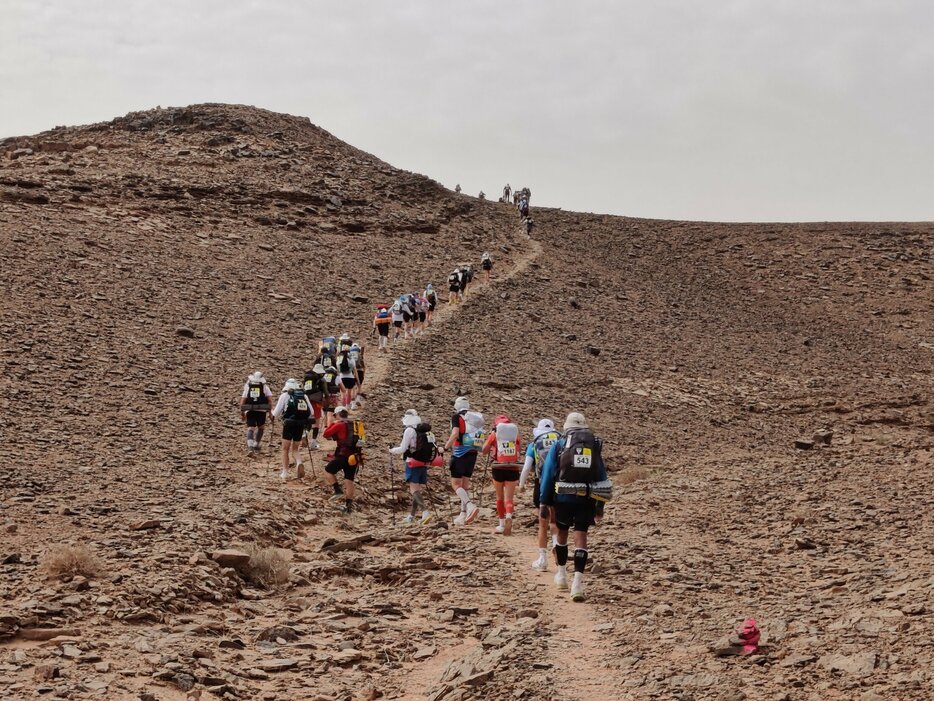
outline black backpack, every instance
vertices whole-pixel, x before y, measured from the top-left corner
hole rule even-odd
[[[414,448],[406,452],[405,458],[411,458],[422,463],[430,463],[438,456],[438,451],[434,434],[431,431],[431,425],[428,423],[422,423],[415,427],[416,433],[416,444]]]
[[[311,408],[303,390],[300,389],[289,392],[289,397],[287,406],[283,414],[284,419],[290,421],[307,421],[311,414]]]
[[[593,483],[599,481],[598,475],[602,464],[602,442],[588,429],[577,429],[569,432],[565,439],[565,446],[559,458],[558,473],[558,481],[576,483]]]
[[[342,373],[346,374],[351,372],[351,365],[349,357],[349,352],[344,352],[339,356],[338,361],[338,365],[339,369]]]

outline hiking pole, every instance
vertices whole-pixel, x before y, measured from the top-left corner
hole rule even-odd
[[[431,478],[431,474],[429,471],[428,475],[428,479],[425,485],[426,490],[431,508],[435,518],[437,521],[441,521],[436,505],[434,495],[431,489],[430,484]]]
[[[480,480],[478,480],[481,484],[478,495],[478,507],[482,507],[483,497],[483,493],[486,487],[488,480],[489,467],[493,456],[488,454]]]
[[[389,453],[389,469],[391,488],[391,510],[394,516],[397,508],[395,493],[394,476],[394,463],[393,454]]]

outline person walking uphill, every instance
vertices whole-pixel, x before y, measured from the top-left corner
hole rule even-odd
[[[332,488],[334,493],[332,499],[344,499],[342,511],[349,514],[353,511],[353,501],[355,494],[354,480],[359,466],[362,460],[362,422],[350,420],[348,409],[343,406],[337,406],[333,413],[338,420],[326,428],[323,435],[327,439],[334,440],[337,444],[332,460],[325,466],[325,480]],[[343,472],[343,487],[337,482],[337,472]]]
[[[565,435],[554,444],[546,456],[542,471],[540,498],[542,504],[554,505],[556,526],[558,531],[555,552],[558,568],[554,580],[559,589],[566,590],[568,586],[566,568],[568,557],[568,532],[573,527],[575,545],[574,560],[574,577],[570,597],[575,601],[584,601],[583,575],[588,555],[588,530],[596,514],[596,503],[591,490],[592,486],[602,483],[604,489],[607,482],[606,467],[602,457],[602,441],[594,436],[583,414],[574,411],[568,415],[564,425]]]
[[[533,496],[533,504],[539,514],[538,539],[539,556],[532,564],[532,569],[543,572],[547,570],[547,544],[550,526],[555,521],[552,507],[541,504],[540,497],[541,471],[545,458],[551,447],[560,437],[560,433],[555,429],[553,421],[547,418],[542,418],[533,432],[533,438],[527,449],[524,465],[519,480],[519,492],[524,491],[529,475],[534,471]]]
[[[520,462],[521,448],[518,427],[505,415],[500,415],[494,420],[493,429],[486,441],[482,451],[483,455],[490,455],[492,460],[491,473],[496,495],[496,509],[499,522],[494,532],[509,536],[512,530],[514,510],[514,495],[520,475]]]
[[[260,371],[256,371],[247,377],[242,391],[240,403],[241,413],[241,418],[247,425],[246,437],[249,454],[253,455],[259,450],[264,431],[267,415],[271,409],[273,396],[264,376]]]
[[[403,519],[403,525],[410,525],[415,522],[417,514],[421,510],[420,524],[425,525],[431,521],[432,514],[424,500],[424,496],[429,477],[427,469],[431,466],[439,466],[441,462],[441,454],[438,450],[429,424],[423,422],[414,409],[408,409],[402,419],[405,428],[400,445],[389,449],[391,455],[403,455],[405,460],[405,472],[404,477],[412,497],[411,513]]]
[[[300,446],[303,434],[309,424],[312,414],[311,402],[306,397],[297,379],[288,379],[272,413],[273,418],[282,418],[282,468],[280,476],[283,480],[287,480],[290,461],[290,453],[294,450],[296,457],[297,478],[302,479],[305,473]]]
[[[451,420],[451,432],[443,448],[445,452],[450,450],[452,456],[450,462],[451,488],[460,499],[461,505],[460,513],[454,520],[455,525],[464,525],[472,523],[479,514],[479,508],[471,501],[469,489],[477,458],[478,450],[483,441],[483,416],[477,412],[471,412],[469,400],[465,397],[457,397],[454,405],[455,411]]]

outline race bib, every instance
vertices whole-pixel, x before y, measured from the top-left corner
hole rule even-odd
[[[297,402],[297,407],[299,411],[308,411],[308,406],[307,402],[303,399],[302,399]]]
[[[542,446],[545,453],[555,444],[556,440],[552,438],[546,438],[542,440]]]
[[[514,457],[517,453],[515,442],[509,441],[499,441],[498,443],[497,454],[502,457]]]
[[[261,388],[257,387],[253,387],[255,388],[250,388],[249,393],[249,398],[252,400],[258,400],[261,396]]]
[[[590,448],[581,448],[579,453],[575,454],[573,460],[573,467],[578,468],[590,468],[592,464],[592,452]]]

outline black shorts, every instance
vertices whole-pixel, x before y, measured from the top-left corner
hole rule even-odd
[[[341,377],[341,383],[346,390],[351,390],[356,386],[357,382],[356,378],[352,377]]]
[[[538,478],[535,478],[533,484],[533,504],[536,509],[540,508],[540,482]]]
[[[284,420],[282,423],[282,439],[292,441],[301,441],[307,422],[300,420]]]
[[[429,312],[433,312],[435,310],[436,306],[436,302],[430,302],[429,305]]]
[[[492,269],[492,263],[490,262],[485,262],[482,266],[482,270],[488,271]]]
[[[491,469],[491,475],[493,480],[499,482],[511,482],[518,481],[520,474],[518,470],[493,466]]]
[[[418,314],[418,318],[420,322],[424,322],[426,319],[426,312],[419,312]]]
[[[393,326],[396,328],[401,328],[403,324],[403,321],[399,320],[401,321],[393,321]]]
[[[477,452],[471,451],[460,457],[452,456],[450,463],[450,473],[452,478],[470,478],[473,474],[477,458]]]
[[[403,319],[405,323],[407,323],[411,322],[413,317],[410,313],[404,312],[403,313]]]
[[[376,327],[380,336],[388,336],[389,332],[389,324],[381,324]]]
[[[246,426],[251,427],[264,426],[266,422],[267,411],[246,411]]]
[[[454,293],[458,292],[460,288],[459,284],[452,284],[449,288],[450,292]]]
[[[335,456],[325,467],[325,471],[335,476],[339,472],[343,471],[344,479],[349,481],[353,481],[358,467],[349,465],[347,456]]]
[[[357,372],[358,378],[358,382],[361,387],[363,383],[365,375],[365,370],[360,369],[359,368]]]
[[[555,522],[560,530],[570,530],[573,526],[573,530],[586,533],[594,521],[596,510],[596,502],[592,499],[587,498],[572,502],[555,502]]]

